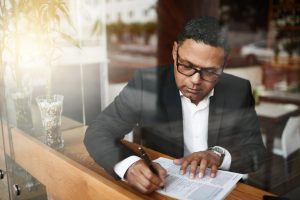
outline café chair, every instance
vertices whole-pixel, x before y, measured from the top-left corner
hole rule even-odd
[[[285,159],[287,159],[289,155],[296,151],[296,150],[300,149],[300,116],[296,116],[294,117],[290,117],[287,122],[285,126],[280,140],[276,139],[274,141],[273,153],[281,156]]]
[[[297,156],[300,154],[293,154],[293,156],[289,156],[293,153],[300,149],[300,116],[295,116],[297,117],[290,117],[287,122],[285,126],[282,134],[281,139],[275,139],[274,141],[273,154],[275,154],[283,157],[284,169],[284,173],[287,180],[292,171],[292,165],[294,161],[293,160],[295,159],[294,155]]]

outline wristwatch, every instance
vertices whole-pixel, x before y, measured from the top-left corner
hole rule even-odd
[[[209,150],[216,154],[220,157],[219,166],[221,166],[224,158],[225,156],[225,151],[221,148],[217,146],[213,146],[215,147],[211,147],[207,149]]]

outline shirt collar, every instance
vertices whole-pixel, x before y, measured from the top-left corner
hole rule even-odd
[[[209,98],[214,95],[214,87],[206,97],[204,97],[204,99]],[[180,90],[179,89],[180,97],[183,97],[184,96]]]
[[[202,110],[208,107],[210,102],[210,97],[214,95],[214,89],[212,89],[209,94],[205,97],[196,105],[191,102],[191,100],[184,96],[181,92],[182,91],[179,91],[180,93],[182,103],[186,104],[191,110],[192,112],[196,112],[200,110]]]

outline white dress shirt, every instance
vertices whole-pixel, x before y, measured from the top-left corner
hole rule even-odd
[[[183,123],[184,151],[185,156],[198,151],[204,151],[208,149],[208,143],[207,145],[208,137],[208,126],[209,108],[210,98],[214,93],[213,89],[205,98],[196,105],[194,104],[186,97],[180,92],[181,102],[182,105]],[[140,159],[138,156],[131,156],[121,161],[114,166],[114,171],[123,179],[127,170],[132,164]],[[218,168],[228,170],[231,164],[231,156],[229,152],[224,148],[220,147],[225,151],[225,156],[223,160],[222,165]]]

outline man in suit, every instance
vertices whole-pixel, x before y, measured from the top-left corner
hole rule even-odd
[[[210,176],[215,178],[218,168],[243,173],[253,172],[263,163],[265,152],[262,140],[249,81],[223,73],[223,70],[229,50],[227,40],[218,24],[217,19],[210,17],[202,17],[188,22],[183,28],[173,46],[172,56],[174,61],[173,65],[168,65],[149,69],[137,70],[133,78],[115,99],[97,118],[88,128],[84,141],[87,149],[96,162],[114,177],[125,179],[131,186],[144,193],[149,193],[163,186],[166,172],[159,164],[153,163],[159,175],[152,172],[143,161],[119,141],[137,125],[141,130],[141,141],[143,145],[176,158],[173,163],[181,165],[180,174],[189,173],[190,178],[195,178],[196,170],[200,169],[199,178],[203,177],[206,168],[211,168]]]

